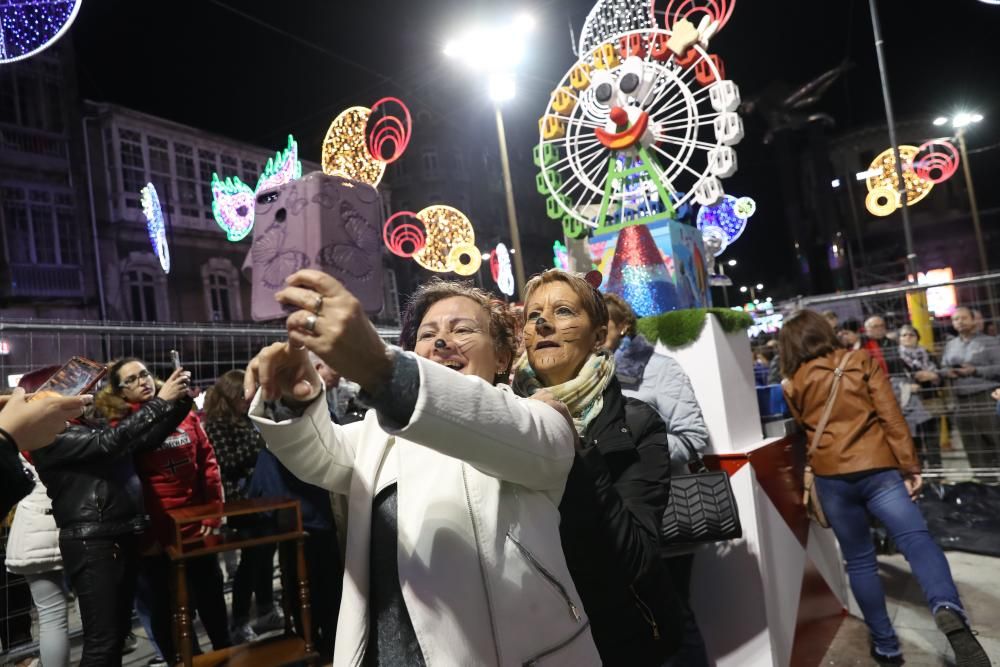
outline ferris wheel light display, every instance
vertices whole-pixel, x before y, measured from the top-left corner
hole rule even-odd
[[[547,109],[539,121],[539,142],[533,157],[540,170],[535,184],[546,199],[547,216],[562,223],[565,234],[578,238],[594,227],[597,234],[675,217],[677,209],[691,202],[711,207],[725,196],[721,180],[735,173],[738,164],[733,146],[743,138],[743,123],[737,112],[741,97],[736,83],[726,80],[720,58],[706,52],[700,41],[700,33],[686,21],[680,21],[677,31],[653,28],[625,31],[581,56],[552,94]]]
[[[69,28],[77,16],[82,0],[23,0],[17,1],[5,0],[0,3],[0,64],[14,62],[36,55],[56,42]]]
[[[162,209],[155,187],[151,182],[140,190],[140,200],[142,209],[147,221],[147,229],[152,246],[162,268],[165,273],[169,274],[171,266],[169,249],[165,232],[165,227]]]

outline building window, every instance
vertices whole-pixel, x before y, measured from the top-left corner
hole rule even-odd
[[[216,156],[214,152],[201,149],[198,150],[199,170],[199,178],[201,189],[202,205],[205,217],[210,220],[213,218],[211,207],[213,200],[211,188],[212,175],[217,171]]]
[[[169,318],[169,311],[166,288],[166,276],[160,267],[158,259],[150,252],[133,251],[129,253],[122,265],[122,292],[125,303],[122,315],[136,321],[154,322]]]
[[[149,162],[150,180],[156,188],[158,197],[165,211],[169,213],[173,212],[173,201],[171,184],[172,180],[167,140],[157,137],[147,136]]]
[[[156,292],[156,280],[151,270],[141,269],[134,269],[127,272],[125,278],[127,292],[130,300],[130,315],[133,321],[148,322],[157,321]]]
[[[138,208],[139,191],[146,185],[146,176],[145,160],[141,140],[141,135],[133,130],[119,129],[119,137],[121,158],[122,186],[126,201],[126,206]]]
[[[228,155],[221,155],[221,163],[222,173],[219,174],[223,179],[230,176],[234,176],[238,175],[238,161],[235,157]]]
[[[55,194],[40,190],[25,191],[19,188],[4,188],[2,192],[3,208],[10,264],[79,265],[81,261],[79,239],[72,196],[68,194]]]
[[[174,143],[174,148],[176,171],[178,199],[181,209],[181,214],[190,217],[198,217],[199,213],[196,174],[192,147]]]
[[[13,72],[10,68],[0,68],[0,122],[4,122],[14,124],[18,123],[17,112],[17,108]]]
[[[230,260],[222,258],[211,258],[202,268],[201,272],[208,317],[210,321],[237,321],[242,319],[242,310],[240,301],[239,282],[239,273]]]
[[[423,169],[425,173],[432,174],[436,173],[438,169],[438,158],[436,150],[425,150],[422,155],[422,159]]]
[[[256,186],[258,175],[258,166],[251,161],[243,160],[242,163],[242,176],[243,182],[253,188]]]
[[[456,151],[453,156],[455,168],[458,173],[464,175],[465,171],[464,156],[460,151]]]

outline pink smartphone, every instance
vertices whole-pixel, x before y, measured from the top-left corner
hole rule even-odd
[[[384,211],[380,195],[372,186],[337,176],[329,176],[321,172],[313,172],[276,188],[258,193],[252,247],[243,268],[251,268],[253,320],[260,321],[284,318],[288,313],[273,297],[284,285],[285,278],[300,269],[311,268],[323,271],[334,277],[358,298],[367,314],[379,313],[383,305],[381,232],[384,221]]]

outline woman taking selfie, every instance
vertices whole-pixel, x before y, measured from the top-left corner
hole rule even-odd
[[[786,320],[778,337],[784,393],[791,413],[803,427],[809,444],[820,429],[815,449],[811,444],[808,457],[822,509],[840,544],[853,593],[860,607],[872,638],[871,656],[880,664],[903,664],[901,649],[887,612],[868,516],[873,515],[885,526],[900,552],[904,554],[923,591],[936,623],[953,647],[958,666],[987,666],[991,663],[969,627],[947,560],[928,532],[925,521],[913,499],[921,488],[920,469],[910,434],[882,365],[863,350],[843,350],[827,320],[817,313],[803,309]],[[836,392],[832,392],[836,375],[841,376]]]
[[[574,456],[574,436],[567,417],[545,401],[523,400],[495,382],[507,377],[515,347],[514,324],[505,307],[490,300],[488,293],[460,283],[433,281],[419,288],[406,310],[401,338],[403,351],[386,346],[363,313],[360,303],[334,279],[315,270],[295,272],[277,298],[297,310],[288,317],[289,341],[268,346],[249,364],[246,387],[248,396],[256,394],[250,410],[271,451],[301,480],[348,496],[349,509],[343,593],[333,664],[387,666],[519,665],[526,664],[588,666],[601,664],[560,546],[558,506]],[[363,421],[342,427],[331,423],[318,375],[306,352],[311,351],[363,389],[360,398],[372,408]]]
[[[178,424],[155,444],[135,456],[135,466],[142,484],[146,511],[150,518],[150,529],[142,540],[138,596],[142,606],[150,610],[150,621],[155,641],[163,657],[170,662],[175,654],[170,603],[170,584],[172,573],[169,559],[164,550],[173,540],[173,524],[167,511],[183,507],[223,501],[223,492],[219,468],[211,445],[196,414],[189,410]],[[223,587],[223,577],[215,555],[189,559],[186,563],[187,582],[192,602],[215,650],[231,645]],[[140,359],[124,358],[113,363],[108,371],[109,384],[96,397],[95,404],[113,424],[138,411],[156,394],[156,380]],[[186,524],[181,539],[190,540],[206,536],[220,523],[216,520],[205,520],[200,524]]]
[[[173,431],[190,411],[192,403],[186,392],[190,375],[178,369],[140,409],[109,427],[94,419],[80,419],[55,438],[53,444],[32,454],[34,465],[52,500],[52,512],[59,529],[59,544],[65,572],[78,599],[84,634],[83,652],[80,665],[87,666],[121,665],[123,639],[130,629],[138,559],[138,537],[147,526],[141,486],[133,465],[132,454],[157,446]]]
[[[604,349],[609,315],[603,296],[582,277],[553,268],[529,280],[524,289],[525,304],[523,337],[526,354],[515,367],[514,386],[517,394],[530,396],[542,391],[567,405],[580,441],[577,454],[560,506],[560,534],[570,571],[591,620],[595,642],[605,665],[637,667],[662,665],[678,645],[683,625],[682,611],[659,556],[658,543],[660,524],[668,500],[670,464],[666,427],[652,407],[638,400],[625,398],[615,374],[614,358]]]

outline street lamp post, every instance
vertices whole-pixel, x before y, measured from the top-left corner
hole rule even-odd
[[[512,183],[509,164],[502,113],[498,103],[494,105],[502,172],[504,182],[507,213],[509,229],[513,248],[513,262],[515,270],[516,284],[516,294],[523,297],[523,289],[526,282],[526,278],[523,263],[519,230],[517,222]]]
[[[525,14],[519,14],[507,25],[474,28],[455,41],[447,43],[444,50],[445,56],[462,58],[463,63],[487,72],[489,76],[488,91],[493,104],[497,132],[506,205],[516,282],[516,294],[522,297],[526,278],[523,262],[523,256],[517,220],[503,118],[500,103],[512,99],[515,93],[513,70],[524,53],[524,34],[533,28],[533,20]]]
[[[950,123],[955,130],[959,145],[960,154],[969,200],[971,215],[980,258],[981,271],[985,274],[989,272],[988,259],[982,234],[979,212],[972,179],[965,136],[966,128],[971,124],[981,122],[983,118],[982,114],[975,112],[960,112],[951,117],[938,117],[932,122],[936,126],[941,126]]]

